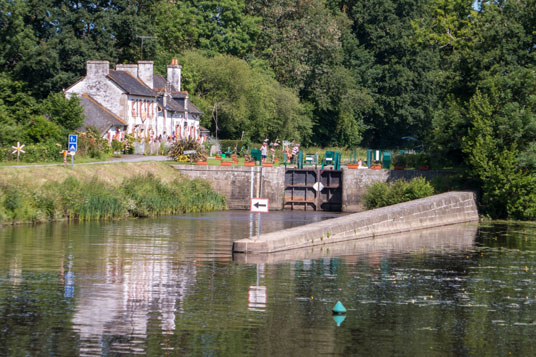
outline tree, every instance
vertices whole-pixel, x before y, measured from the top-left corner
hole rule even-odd
[[[304,140],[308,139],[311,131],[310,113],[300,101],[295,92],[282,86],[269,75],[253,69],[243,60],[227,55],[222,55],[214,57],[206,57],[199,52],[187,51],[180,60],[184,67],[183,85],[190,93],[194,101],[206,114],[203,124],[217,132],[219,138],[238,138],[244,130],[247,136],[255,140],[263,140],[266,136]]]
[[[51,121],[62,127],[67,131],[73,131],[82,127],[84,120],[84,109],[80,104],[78,96],[72,96],[68,100],[63,93],[55,93],[50,95],[47,99],[43,101],[42,110],[45,116]]]

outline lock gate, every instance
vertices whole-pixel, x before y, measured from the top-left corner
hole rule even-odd
[[[302,169],[294,168],[289,168],[285,170],[285,185],[284,208],[292,210],[335,211],[342,211],[342,191],[343,189],[342,170],[334,170],[314,168],[306,168]]]

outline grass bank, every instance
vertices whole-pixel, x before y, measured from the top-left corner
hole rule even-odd
[[[144,217],[191,212],[221,210],[226,208],[224,197],[213,192],[209,184],[201,180],[192,180],[179,176],[178,172],[165,163],[153,162],[76,166],[74,170],[58,167],[0,168],[0,224],[33,223],[65,219],[84,220],[116,219],[130,217]]]

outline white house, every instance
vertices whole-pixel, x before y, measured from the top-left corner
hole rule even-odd
[[[78,95],[86,117],[84,127],[95,126],[101,131],[101,135],[109,140],[113,138],[123,138],[126,132],[140,138],[159,139],[182,139],[186,138],[201,139],[200,132],[199,118],[202,113],[189,99],[188,93],[181,90],[181,67],[174,58],[167,69],[167,79],[160,75],[153,73],[153,61],[140,61],[136,64],[127,64],[117,65],[115,70],[110,69],[109,61],[87,61],[87,75],[64,91],[67,97]]]

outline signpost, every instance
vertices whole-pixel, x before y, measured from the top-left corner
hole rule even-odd
[[[260,286],[259,283],[260,278],[259,274],[261,269],[264,271],[264,264],[256,264],[257,279],[256,286],[250,286],[248,296],[248,309],[252,311],[265,311],[267,300],[267,290],[266,286]],[[250,200],[250,212],[257,213],[258,218],[257,231],[257,238],[260,238],[261,226],[261,217],[260,213],[269,213],[269,198],[251,198]],[[252,196],[253,194],[253,183],[252,185]],[[250,230],[250,236],[253,234]],[[254,216],[251,213],[250,216]]]
[[[70,134],[68,137],[68,151],[72,158],[72,169],[74,169],[74,156],[77,150],[77,145],[78,135]]]
[[[265,198],[251,198],[250,207],[250,212],[259,213],[265,213],[269,212],[269,199]]]
[[[20,152],[25,153],[25,151],[21,149],[23,149],[25,145],[20,145],[20,142],[17,142],[17,146],[13,146],[11,147],[15,150],[11,153],[13,154],[17,153],[17,162],[19,162],[20,156]]]

